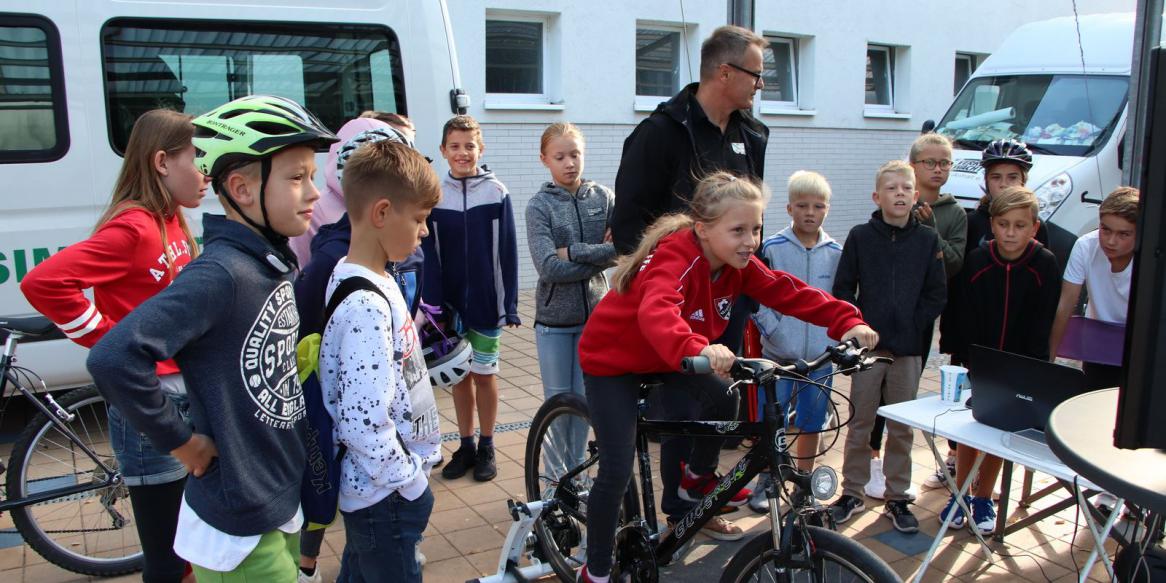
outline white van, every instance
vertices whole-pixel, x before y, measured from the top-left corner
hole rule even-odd
[[[953,172],[945,188],[965,206],[972,208],[983,194],[984,177],[979,162],[982,150],[991,140],[1013,138],[1027,142],[1035,157],[1027,182],[1039,199],[1041,219],[1076,236],[1097,228],[1097,204],[1121,182],[1135,18],[1132,13],[1057,18],[1021,26],[975,71],[935,129],[955,141]],[[1058,249],[1052,245],[1064,262],[1069,249]]]
[[[303,103],[334,130],[366,109],[407,114],[419,129],[418,148],[436,158],[440,126],[451,116],[451,94],[457,79],[444,1],[320,0],[140,0],[133,2],[111,0],[55,1],[0,0],[0,182],[5,192],[0,198],[0,316],[33,313],[17,286],[30,269],[61,248],[87,237],[107,202],[122,160],[120,155],[136,117],[151,108],[168,107],[196,115],[236,97],[257,93],[281,95]],[[63,339],[27,343],[19,349],[20,364],[40,374],[50,387],[67,387],[90,382],[84,366],[85,350]],[[222,212],[210,197],[197,212],[188,213],[197,235],[202,211]]]

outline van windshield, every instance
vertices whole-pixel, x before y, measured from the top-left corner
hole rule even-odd
[[[1027,142],[1037,153],[1085,157],[1105,143],[1126,102],[1129,88],[1129,76],[1075,75],[1014,75],[975,78],[965,86],[937,127],[937,131],[955,140],[958,146],[970,149],[982,149],[991,140],[1015,138]]]

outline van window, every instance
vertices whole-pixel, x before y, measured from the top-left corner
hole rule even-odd
[[[301,102],[333,131],[368,109],[407,115],[400,48],[395,34],[387,27],[376,25],[156,20],[122,18],[109,21],[102,29],[103,62],[111,144],[119,154],[123,152],[133,123],[143,112],[163,106],[197,116],[230,100],[251,94],[273,94]]]
[[[58,159],[64,155],[68,148],[67,122],[59,38],[55,26],[44,18],[28,15],[0,14],[0,62],[0,163],[46,162]]]
[[[981,149],[991,140],[1015,138],[1026,142],[1036,153],[1062,155],[1085,156],[1102,145],[1111,133],[1124,107],[1128,94],[1129,80],[1128,76],[1076,75],[1016,75],[972,79],[964,88],[938,126],[938,130],[966,148]]]

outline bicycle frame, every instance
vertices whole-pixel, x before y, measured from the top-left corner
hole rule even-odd
[[[92,482],[48,490],[16,499],[0,500],[0,512],[32,505],[101,488],[120,485],[122,481],[120,473],[106,465],[95,452],[85,445],[60,417],[66,412],[51,399],[51,395],[46,398],[55,406],[56,412],[36,397],[31,390],[20,383],[13,372],[14,353],[19,339],[22,335],[16,332],[9,332],[5,342],[3,351],[0,355],[0,397],[6,395],[9,382],[53,423],[55,427],[96,464],[106,477],[103,481]]]

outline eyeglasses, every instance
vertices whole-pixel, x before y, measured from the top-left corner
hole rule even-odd
[[[749,75],[755,79],[754,84],[754,88],[758,88],[762,81],[762,72],[755,72],[740,66],[733,63],[723,63],[726,65],[734,69]]]
[[[929,159],[915,160],[915,163],[921,163],[929,170],[934,170],[937,166],[943,170],[947,170],[951,168],[953,161],[948,159]]]

